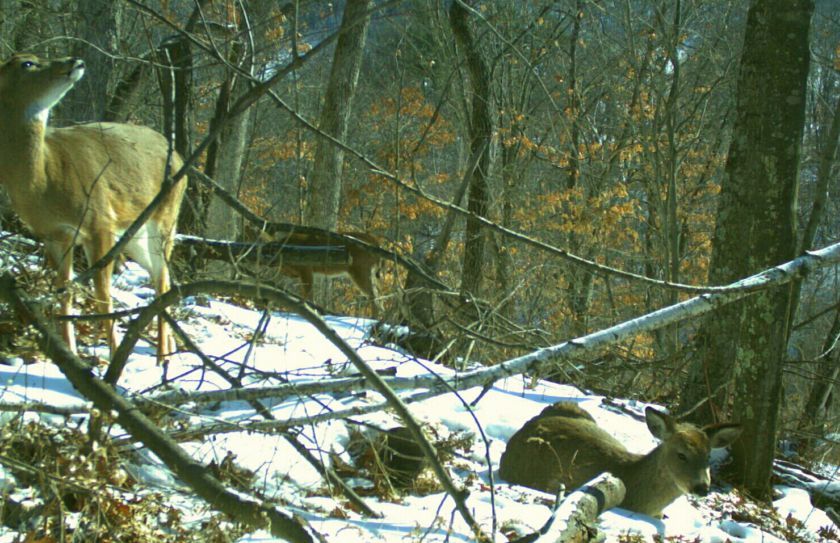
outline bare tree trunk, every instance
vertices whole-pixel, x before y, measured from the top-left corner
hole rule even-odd
[[[330,77],[320,118],[320,129],[339,140],[345,141],[362,60],[370,18],[368,13],[372,0],[347,0],[341,24],[341,35],[337,40]],[[305,216],[308,225],[332,230],[336,228],[340,205],[344,152],[339,148],[323,138],[318,141],[315,156],[314,165],[310,178],[310,196]]]
[[[230,194],[238,194],[241,176],[241,168],[246,148],[246,136],[250,122],[250,115],[244,114],[226,124],[215,143],[209,149],[205,174],[217,180]],[[205,221],[205,234],[212,239],[237,239],[238,222],[236,213],[224,202],[217,198],[211,198],[206,210]],[[239,76],[230,71],[219,94],[214,122],[217,123],[226,117],[230,107],[235,101]],[[239,55],[233,55],[232,62]]]
[[[663,230],[666,238],[665,245],[667,280],[674,283],[680,282],[680,265],[681,261],[680,246],[681,229],[678,214],[679,201],[678,181],[680,164],[677,133],[680,120],[680,112],[678,102],[681,81],[680,77],[681,71],[678,47],[682,40],[681,21],[682,3],[678,0],[673,3],[674,12],[667,54],[672,69],[671,78],[665,105],[665,127],[668,145],[664,166],[667,185]],[[672,355],[677,351],[679,342],[679,324],[662,331],[659,337],[666,354]],[[667,304],[672,305],[678,302],[678,294],[674,289],[667,293]]]
[[[143,63],[139,63],[118,82],[110,99],[103,117],[103,121],[108,122],[117,122],[124,123],[128,121],[130,116],[136,105],[138,98],[140,88],[147,72],[147,65]]]
[[[252,31],[251,18],[263,19],[267,5],[258,3],[250,10],[246,10],[243,3],[235,16],[227,15],[236,26],[236,33],[230,33],[226,52],[225,78],[219,90],[214,117],[211,123],[211,130],[223,122],[225,123],[217,139],[208,148],[205,171],[208,176],[215,179],[228,193],[235,195],[239,193],[241,184],[242,166],[246,150],[246,141],[251,119],[249,114],[242,114],[232,120],[228,119],[233,104],[248,91],[248,77],[241,74],[252,74],[255,50],[260,36]],[[238,215],[226,202],[219,198],[209,198],[204,214],[205,235],[214,239],[238,239],[239,224]]]
[[[813,5],[812,0],[753,0],[749,9],[738,86],[737,115],[721,190],[718,219],[713,242],[711,282],[718,285],[790,259],[795,253],[797,245],[795,233],[799,154],[804,123],[806,87],[810,57],[808,37]],[[700,365],[694,368],[683,395],[684,407],[690,407],[712,394],[711,408],[724,409],[732,404],[733,418],[743,423],[745,432],[734,451],[736,477],[753,495],[768,498],[781,394],[782,367],[789,332],[791,285],[759,293],[720,312],[704,323]],[[731,387],[731,396],[711,393]],[[716,414],[706,411],[707,418]]]
[[[113,60],[97,49],[112,52],[118,51],[119,35],[119,20],[123,5],[119,2],[104,2],[100,0],[80,0],[77,5],[77,12],[80,42],[74,54],[84,59],[86,67],[84,79],[77,84],[71,110],[64,111],[71,118],[78,121],[98,121],[105,119],[108,101],[114,81],[112,74],[114,70]]]
[[[489,72],[487,66],[467,25],[468,10],[461,0],[455,0],[450,7],[449,16],[451,28],[458,45],[462,48],[468,70],[472,93],[469,131],[471,155],[482,152],[476,168],[472,170],[468,193],[468,210],[477,216],[486,217],[488,205],[488,182],[490,163],[490,147],[493,129]],[[472,218],[467,218],[462,273],[461,291],[466,294],[479,294],[483,272],[485,245],[485,235],[479,222]]]
[[[174,149],[183,156],[190,156],[190,142],[189,138],[191,121],[191,114],[189,106],[192,84],[192,71],[193,61],[189,41],[181,36],[163,43],[158,50],[158,59],[160,64],[169,68],[159,70],[159,83],[164,105],[164,134],[173,141]]]
[[[565,189],[570,191],[580,185],[581,180],[580,162],[578,156],[581,134],[579,119],[580,105],[577,68],[578,62],[577,54],[583,14],[582,0],[578,0],[576,4],[573,24],[569,41],[569,62],[567,94],[569,101],[567,106],[571,114],[569,157]],[[588,333],[588,315],[591,302],[594,277],[590,271],[571,265],[566,274],[568,286],[567,297],[572,316],[572,336],[580,336]],[[572,253],[591,255],[592,250],[583,246],[580,239],[572,232],[566,244]]]

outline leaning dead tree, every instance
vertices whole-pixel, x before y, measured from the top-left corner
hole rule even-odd
[[[798,258],[731,284],[707,294],[703,294],[593,333],[555,345],[543,348],[489,367],[444,376],[424,375],[413,377],[382,378],[392,390],[415,390],[423,389],[440,394],[481,386],[488,387],[500,379],[540,370],[545,365],[595,352],[645,332],[650,332],[683,320],[696,317],[748,296],[760,290],[788,283],[806,276],[820,269],[840,264],[840,242],[820,250],[809,252]],[[310,393],[357,390],[370,387],[362,378],[313,381],[310,387],[303,383],[255,391],[251,390],[207,392],[182,395],[184,401],[216,401],[242,399],[238,394],[278,398],[299,393],[302,386]],[[151,311],[147,323],[155,315],[150,306],[144,311]]]

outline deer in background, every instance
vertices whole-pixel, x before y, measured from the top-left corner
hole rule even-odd
[[[361,246],[315,232],[270,233],[262,231],[255,236],[250,231],[247,236],[255,237],[264,242],[277,242],[289,245],[304,246],[337,246],[344,247],[349,257],[348,264],[319,264],[309,265],[282,263],[279,271],[286,276],[299,279],[301,283],[301,291],[303,299],[312,300],[312,292],[315,276],[324,276],[328,277],[343,276],[348,277],[353,283],[368,299],[375,313],[381,315],[383,310],[379,298],[379,287],[382,258],[377,254]],[[377,247],[381,245],[381,240],[373,235],[356,231],[343,231],[338,234],[359,240]]]
[[[710,485],[709,459],[711,448],[726,447],[741,434],[741,426],[729,422],[700,428],[688,423],[678,423],[670,416],[649,407],[645,411],[648,430],[662,442],[646,455],[631,453],[616,439],[601,428],[590,414],[575,404],[568,402],[558,402],[530,420],[512,436],[501,459],[499,474],[505,481],[556,494],[562,484],[571,489],[579,487],[603,472],[610,472],[624,482],[626,493],[621,508],[660,518],[663,509],[681,495],[690,492],[702,496],[708,493]]]
[[[45,243],[49,263],[56,268],[55,287],[65,288],[73,277],[73,246],[81,245],[89,264],[96,262],[112,248],[119,237],[157,195],[169,168],[176,170],[182,166],[181,158],[171,151],[165,137],[150,128],[120,123],[91,123],[62,128],[47,127],[49,112],[84,74],[85,63],[77,58],[49,60],[26,54],[17,54],[0,66],[0,182],[8,192],[13,208],[27,227]],[[149,272],[156,292],[160,294],[171,288],[168,264],[185,183],[177,184],[150,218],[125,247],[124,252]],[[98,313],[112,313],[110,289],[113,267],[113,261],[95,274],[94,281],[95,306]],[[162,360],[174,345],[164,318],[158,320],[158,361]],[[77,352],[72,322],[63,321],[61,332],[70,349]],[[108,319],[102,326],[112,353],[116,346],[114,323]],[[69,314],[73,296],[65,291],[60,300],[60,313]]]

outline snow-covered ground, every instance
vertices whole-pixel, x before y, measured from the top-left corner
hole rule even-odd
[[[256,488],[263,498],[279,500],[287,511],[297,513],[329,541],[473,541],[472,533],[454,509],[453,501],[440,492],[421,496],[410,494],[385,502],[368,495],[366,502],[384,518],[366,518],[352,510],[338,492],[331,496],[320,476],[277,432],[238,431],[235,425],[262,420],[246,402],[226,402],[211,404],[180,404],[180,426],[225,429],[181,445],[205,464],[233,455],[238,466],[255,472]],[[512,532],[527,534],[541,527],[550,514],[551,496],[498,481],[490,485],[490,472],[496,470],[507,439],[546,405],[564,399],[576,401],[633,451],[644,452],[656,444],[643,422],[644,405],[631,402],[604,403],[601,397],[586,394],[573,387],[541,382],[534,387],[520,377],[497,382],[472,408],[466,407],[481,394],[480,388],[435,397],[410,405],[413,414],[438,436],[469,435],[471,445],[447,465],[457,484],[469,488],[468,505],[487,534],[496,527],[495,540],[503,543]],[[317,381],[356,373],[336,347],[323,339],[311,325],[297,315],[275,312],[261,322],[265,332],[253,350],[249,346],[263,313],[211,298],[185,301],[177,311],[179,322],[202,351],[235,376],[241,374],[248,387]],[[728,541],[759,542],[786,541],[786,535],[763,530],[740,514],[732,516],[741,499],[720,489],[706,498],[682,497],[666,509],[662,521],[616,509],[601,515],[599,524],[612,542],[630,533],[642,540],[671,537],[679,541],[723,542]],[[119,383],[128,397],[141,393],[148,399],[176,388],[186,392],[223,390],[231,387],[189,353],[173,358],[167,374],[175,382],[159,390],[163,371],[156,365],[153,346],[139,343]],[[0,364],[0,403],[38,403],[71,408],[87,405],[52,363],[21,364],[19,359]],[[398,377],[424,374],[431,369],[443,375],[452,370],[403,355],[397,350],[371,345],[365,338],[370,321],[350,318],[327,318],[328,323],[376,369],[393,369]],[[140,453],[126,469],[145,486],[183,506],[184,522],[199,522],[211,513],[185,490],[152,455]],[[324,394],[263,401],[277,420],[317,415],[382,401],[378,393]],[[338,419],[302,427],[301,441],[328,463],[330,454],[352,464],[348,448],[351,426]],[[780,486],[781,497],[773,504],[784,520],[788,515],[802,522],[802,537],[816,542],[821,528],[834,526],[824,512],[811,506],[807,492]],[[129,307],[145,304],[152,291],[139,285],[145,280],[142,273],[131,263],[116,281],[117,304]],[[392,415],[383,412],[351,417],[385,429],[400,425]],[[268,533],[256,532],[237,539],[239,543],[275,541]],[[65,425],[64,415],[29,415]],[[7,530],[0,543],[15,541],[16,534]],[[98,346],[96,352],[105,357],[107,350]],[[351,480],[354,485],[365,486],[365,481]],[[480,425],[490,445],[481,438]]]

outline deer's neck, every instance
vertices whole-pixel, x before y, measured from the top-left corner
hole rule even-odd
[[[0,102],[0,184],[4,185],[13,203],[20,198],[24,198],[44,190],[46,185],[45,164],[45,138],[47,130],[47,110],[40,114],[27,117],[21,112],[11,111]]]
[[[652,516],[661,516],[661,510],[668,505],[683,493],[679,487],[665,472],[661,458],[664,452],[658,447],[646,455],[633,455],[625,465],[615,474],[624,482],[626,489],[625,498],[620,507]]]

